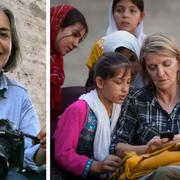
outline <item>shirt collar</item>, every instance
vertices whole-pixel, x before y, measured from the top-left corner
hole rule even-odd
[[[0,72],[0,96],[4,98],[6,98],[5,93],[6,90],[7,92],[8,87],[6,78],[3,72]]]
[[[141,97],[148,101],[153,105],[154,105],[154,106],[158,104],[159,106],[159,104],[154,94],[154,90],[153,87],[152,87],[148,86],[150,87],[145,87],[144,90],[143,96]],[[180,103],[180,102],[178,102],[177,104],[179,107]]]
[[[157,101],[156,100],[155,96],[154,95],[154,91],[152,87],[148,86],[149,87],[144,87],[144,92],[141,97],[141,98],[146,99],[144,100],[148,101],[153,105],[155,105]]]

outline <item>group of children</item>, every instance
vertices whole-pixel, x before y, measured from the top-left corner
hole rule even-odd
[[[81,95],[78,100],[68,107],[59,118],[54,136],[55,144],[55,160],[60,167],[68,172],[69,176],[66,176],[70,179],[81,179],[81,177],[88,179],[105,179],[109,177],[111,173],[118,169],[121,164],[123,156],[118,154],[115,150],[110,155],[110,149],[112,138],[116,128],[118,121],[121,121],[121,115],[125,114],[126,110],[126,105],[122,106],[124,102],[130,102],[133,93],[128,94],[130,89],[143,88],[143,82],[141,76],[142,68],[146,67],[148,63],[143,64],[139,62],[140,54],[140,50],[145,37],[143,30],[144,4],[144,0],[112,0],[109,10],[109,26],[107,30],[107,34],[97,41],[94,44],[90,55],[87,62],[89,70],[89,76],[86,85],[87,93]],[[59,48],[61,57],[78,46],[80,42],[84,39],[88,31],[87,24],[75,19],[73,23],[61,28],[60,23],[60,31],[61,36],[58,42],[58,35],[54,36],[55,40],[51,41],[51,49],[55,50],[51,57],[51,84],[51,88],[58,82],[58,78],[64,80],[64,71],[62,77],[56,77],[56,72],[58,72],[59,64],[55,67],[53,64],[56,56],[57,58],[57,63],[61,63],[61,68],[63,69],[62,63],[57,56],[57,49]],[[53,48],[68,37],[68,44],[65,48],[65,52],[63,55],[63,47]],[[153,68],[160,65],[153,62],[153,64],[148,65],[147,70],[150,76]],[[156,47],[161,40],[157,38],[163,36],[162,34],[156,36],[157,42],[150,38],[146,45],[152,41]],[[53,103],[57,99],[53,97],[51,107],[51,112],[53,115],[53,108],[57,106],[59,108],[59,104]],[[153,48],[149,52],[143,43],[143,50],[141,50],[141,59],[143,53],[150,52],[154,53]],[[52,90],[52,96],[59,98],[59,91]],[[63,8],[62,6],[56,9],[57,14],[61,14]],[[169,38],[165,38],[162,42],[170,42]],[[159,43],[159,46],[165,47],[163,53],[168,47]],[[179,94],[179,86],[178,84],[175,94]],[[173,107],[179,103],[179,96],[177,96],[178,99]],[[155,87],[158,93],[159,88],[155,83]],[[63,13],[60,17],[68,15]],[[179,66],[179,58],[176,64]],[[167,56],[172,57],[168,52]],[[65,6],[67,10],[70,6]],[[179,134],[179,129],[175,132]],[[178,106],[178,114],[180,108]],[[131,137],[131,134],[126,135]],[[154,78],[152,80],[154,85]],[[72,6],[70,9],[74,9]],[[51,21],[55,19],[51,18]],[[178,68],[176,71],[179,72]]]

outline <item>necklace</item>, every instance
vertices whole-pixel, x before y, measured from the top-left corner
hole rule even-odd
[[[162,100],[159,98],[156,99],[162,103],[167,106],[171,106],[172,104],[172,102],[167,103]]]
[[[173,105],[176,104],[176,99],[171,100],[169,103],[165,102],[160,98],[157,96],[156,97],[157,101],[161,102],[160,103],[160,104],[164,104],[164,105],[168,106],[168,107]]]

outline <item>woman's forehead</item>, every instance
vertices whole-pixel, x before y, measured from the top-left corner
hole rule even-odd
[[[0,11],[0,28],[5,30],[10,31],[10,23],[7,15],[1,10]]]
[[[167,60],[174,61],[176,61],[176,57],[173,57],[168,55],[156,53],[148,53],[145,58],[146,65],[147,64],[152,64],[150,63],[157,64],[163,62]]]

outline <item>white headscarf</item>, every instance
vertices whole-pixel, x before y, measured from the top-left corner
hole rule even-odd
[[[113,52],[119,47],[123,47],[127,48],[131,50],[139,57],[140,51],[140,43],[138,42],[136,37],[132,34],[126,31],[122,30],[111,33],[111,34],[108,35],[103,37],[103,51],[104,53],[109,52]]]
[[[117,31],[118,30],[116,24],[114,20],[113,11],[112,13],[112,9],[113,1],[115,0],[112,0],[110,4],[109,9],[108,15],[109,25],[106,33],[107,35],[112,33],[113,32]],[[142,43],[145,37],[145,35],[143,31],[143,21],[141,21],[141,22],[137,27],[135,32],[136,38],[137,36],[138,41],[140,44],[141,46],[142,44]]]
[[[133,51],[137,56],[139,59],[140,49],[141,49],[140,44],[137,40],[137,38],[132,34],[126,31],[120,30],[122,31],[117,31],[112,33],[108,35],[103,37],[103,51],[104,53],[109,52],[113,52],[119,47],[124,47],[129,49]],[[135,88],[139,88],[143,87],[143,85],[142,80],[139,74],[138,73],[133,83],[133,87]]]
[[[113,131],[115,127],[121,111],[121,104],[117,104],[113,103],[113,108],[111,118],[111,126],[110,124],[109,117],[106,109],[104,105],[99,98],[96,90],[91,90],[90,92],[85,94],[81,95],[79,99],[84,100],[85,100],[94,113],[97,119],[97,123],[98,122],[93,145],[94,158],[101,161],[105,159],[109,154],[109,149],[111,141],[111,134]]]

